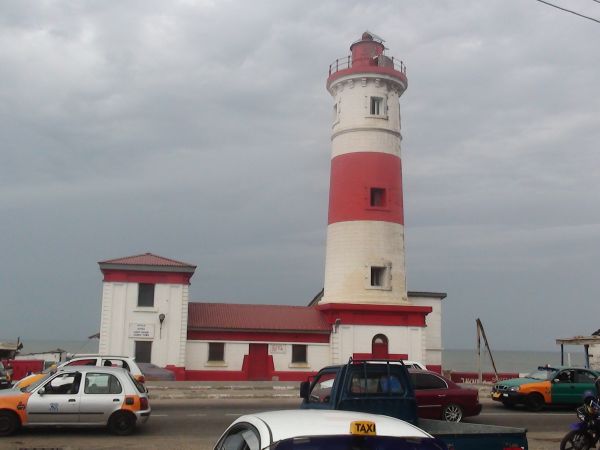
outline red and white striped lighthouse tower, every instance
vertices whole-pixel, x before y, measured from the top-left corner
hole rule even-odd
[[[385,55],[383,40],[366,31],[360,40],[350,45],[351,55],[332,64],[326,86],[334,100],[334,122],[332,128],[332,153],[324,292],[319,304],[348,303],[382,305],[408,305],[405,269],[403,199],[402,188],[400,114],[399,98],[407,88],[406,70],[403,63]]]

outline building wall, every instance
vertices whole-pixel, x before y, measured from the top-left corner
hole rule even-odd
[[[211,380],[248,380],[248,367],[253,362],[249,360],[250,342],[232,341],[207,341],[187,340],[186,379]],[[272,361],[272,365],[269,369],[268,379],[295,380],[304,380],[307,375],[314,373],[330,363],[329,356],[329,343],[313,343],[259,342],[252,342],[252,344],[268,344],[268,355]],[[225,342],[223,362],[208,361],[209,342]],[[292,364],[292,344],[301,344],[307,346],[307,364]]]
[[[590,345],[589,350],[589,360],[590,368],[596,370],[600,370],[600,345]]]
[[[406,359],[423,361],[424,357],[425,335],[423,327],[390,326],[341,325],[340,325],[337,332],[340,334],[339,341],[341,343],[340,356],[340,360],[335,363],[342,363],[347,362],[349,358],[355,354],[371,354],[373,337],[379,334],[385,335],[388,340],[388,351],[390,355],[406,355]]]
[[[138,307],[138,283],[103,282],[99,352],[131,356],[135,356],[135,341],[152,341],[151,362],[159,366],[167,366],[183,367],[185,363],[185,350],[187,326],[187,317],[189,289],[188,285],[172,284],[155,284],[154,307]],[[164,314],[165,318],[161,327],[159,319],[159,314]]]
[[[382,221],[348,221],[329,224],[327,231],[325,294],[321,302],[363,303],[390,304],[407,303],[406,294],[406,282],[404,270],[404,227],[400,224]],[[389,289],[370,288],[370,265],[391,265],[391,277]]]
[[[335,81],[329,88],[337,105],[337,112],[333,120],[332,132],[333,136],[333,151],[332,158],[347,151],[361,151],[353,149],[355,141],[359,146],[363,141],[362,133],[372,133],[373,129],[384,130],[375,132],[383,135],[387,131],[394,133],[397,137],[389,146],[385,145],[380,148],[375,148],[375,151],[382,152],[388,151],[399,156],[400,107],[396,81],[390,77],[370,74],[366,76],[354,75],[342,77]],[[370,98],[372,97],[383,97],[386,114],[381,116],[370,116]],[[345,137],[350,145],[346,148],[339,146],[336,140],[348,130],[352,130],[352,137]],[[382,136],[375,139],[386,139]],[[369,139],[370,144],[375,143]],[[364,130],[369,127],[372,130]]]
[[[420,297],[410,296],[410,300],[413,305],[420,306],[428,306],[432,308],[432,312],[426,316],[426,328],[424,333],[425,339],[425,350],[422,362],[429,366],[436,368],[442,366],[442,353],[443,349],[442,342],[442,301],[440,298]]]

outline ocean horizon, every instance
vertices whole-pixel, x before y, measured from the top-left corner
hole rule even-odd
[[[560,349],[555,351],[516,350],[491,350],[498,372],[528,373],[542,365],[559,365],[561,361]],[[98,353],[98,339],[89,339],[87,340],[23,340],[22,354],[47,352],[60,349],[70,353]],[[478,370],[478,363],[475,349],[443,349],[442,354],[442,366],[444,370],[473,372]],[[584,352],[565,351],[565,365],[584,366]],[[494,372],[488,353],[482,351],[481,358],[481,367],[483,372]]]

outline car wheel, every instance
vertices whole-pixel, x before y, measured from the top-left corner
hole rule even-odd
[[[16,432],[20,426],[20,421],[17,415],[10,411],[0,411],[0,436],[8,436]]]
[[[542,395],[538,393],[533,393],[528,395],[526,402],[527,408],[531,411],[540,411],[544,408],[545,404],[545,403],[544,399]]]
[[[123,436],[132,434],[135,429],[136,422],[136,418],[132,413],[120,411],[113,414],[110,419],[108,423],[108,427],[110,432],[116,435]]]
[[[463,416],[463,412],[461,407],[455,404],[448,404],[443,408],[442,415],[442,419],[449,422],[460,422]]]
[[[578,430],[573,430],[566,434],[562,440],[560,444],[560,450],[589,450],[592,446],[592,440],[590,436],[586,433]]]

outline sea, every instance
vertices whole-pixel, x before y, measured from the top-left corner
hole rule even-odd
[[[541,365],[559,365],[561,361],[560,349],[555,351],[492,350],[492,355],[498,372],[523,373],[531,372]],[[478,360],[481,361],[482,372],[494,372],[489,354],[483,351],[479,359],[475,349],[444,349],[442,353],[442,366],[444,370],[473,372],[478,370]],[[64,341],[24,340],[21,354],[44,352],[61,349],[71,353],[98,353],[98,338],[78,341]],[[565,352],[564,359],[566,365],[583,366],[585,361],[583,352]]]

